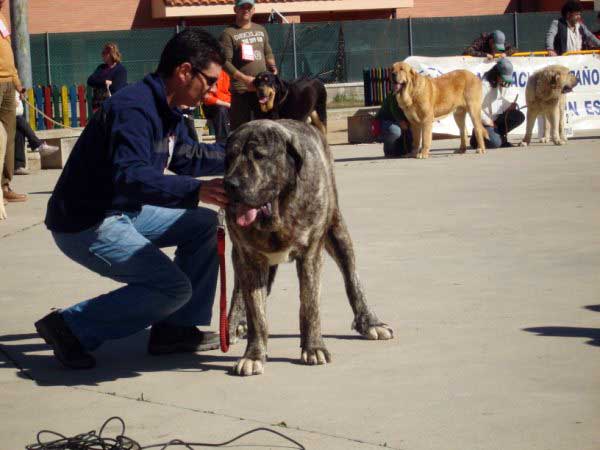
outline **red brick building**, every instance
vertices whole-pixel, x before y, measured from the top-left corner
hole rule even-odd
[[[187,25],[215,25],[228,23],[232,20],[234,0],[127,0],[109,1],[87,0],[29,0],[29,30],[31,34],[46,33],[121,30],[148,28],[172,27],[183,22]],[[256,9],[260,15],[256,21],[265,21],[268,13],[274,8],[292,21],[328,21],[418,17],[436,17],[503,14],[511,12],[558,11],[565,0],[374,0],[367,2],[363,0],[283,0],[277,1],[257,0]],[[3,9],[4,17],[9,17],[8,1]],[[591,10],[594,0],[588,0],[583,3]]]

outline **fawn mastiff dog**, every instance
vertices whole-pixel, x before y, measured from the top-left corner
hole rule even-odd
[[[405,114],[410,124],[413,135],[413,150],[410,156],[418,158],[428,158],[432,139],[432,127],[434,119],[440,118],[453,113],[456,122],[460,130],[461,142],[460,148],[454,153],[465,153],[468,144],[465,120],[467,112],[474,126],[478,146],[477,153],[485,153],[484,137],[486,133],[481,121],[482,85],[478,77],[469,71],[463,70],[456,70],[435,78],[421,75],[406,62],[398,62],[392,65],[392,80],[395,86],[396,98],[399,106]]]
[[[230,335],[235,336],[243,320],[247,319],[247,346],[244,354],[233,370],[237,375],[254,375],[263,373],[267,352],[268,327],[266,313],[266,300],[279,263],[295,261],[300,287],[300,333],[301,361],[308,365],[324,364],[332,360],[322,338],[320,312],[320,280],[324,248],[334,258],[342,273],[350,305],[354,314],[353,328],[368,339],[392,339],[393,330],[378,319],[369,308],[356,271],[352,242],[339,208],[331,154],[324,135],[312,126],[302,122],[284,119],[279,121],[257,120],[241,126],[229,138],[226,150],[225,188],[230,201],[225,214],[233,246],[232,257],[235,274],[234,288],[230,313]]]
[[[577,84],[577,77],[570,73],[568,68],[560,65],[550,65],[536,72],[529,77],[526,88],[527,117],[526,134],[520,145],[527,146],[531,141],[531,137],[536,118],[541,114],[545,119],[545,127],[544,136],[540,142],[548,143],[550,136],[555,145],[562,145],[567,143],[564,127],[564,115],[566,99],[566,93],[570,93]]]

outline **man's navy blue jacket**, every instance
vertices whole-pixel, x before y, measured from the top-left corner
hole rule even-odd
[[[52,232],[78,232],[97,224],[107,216],[123,211],[139,211],[144,204],[175,208],[192,208],[197,207],[201,182],[193,177],[222,174],[224,169],[224,146],[220,144],[203,144],[192,140],[189,136],[179,109],[168,107],[164,83],[157,74],[149,74],[142,81],[124,88],[105,102],[92,118],[83,131],[71,153],[49,201],[45,223]],[[169,156],[169,136],[176,141],[173,153],[168,169],[178,175],[164,175]]]

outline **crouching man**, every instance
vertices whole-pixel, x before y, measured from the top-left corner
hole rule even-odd
[[[227,202],[221,178],[201,182],[193,177],[222,174],[224,167],[224,147],[219,144],[209,145],[190,140],[179,106],[199,104],[218,79],[224,59],[219,43],[204,30],[188,29],[175,36],[165,45],[157,71],[136,84],[124,88],[105,102],[92,118],[77,142],[49,201],[45,222],[60,250],[71,259],[98,274],[124,284],[118,289],[61,310],[54,311],[35,323],[38,333],[53,348],[55,356],[67,367],[77,369],[91,368],[96,364],[91,352],[107,340],[125,337],[151,326],[148,350],[151,354],[200,351],[218,348],[218,336],[199,330],[196,325],[210,325],[218,268],[216,241],[216,214],[212,210],[197,206],[202,203],[224,206]],[[171,246],[177,246],[174,262],[159,249]],[[176,175],[165,174],[166,167]]]
[[[484,74],[482,81],[482,122],[490,137],[485,138],[486,149],[513,146],[508,140],[508,133],[523,123],[525,119],[524,114],[519,110],[517,105],[518,91],[510,86],[513,80],[513,65],[507,58],[501,58],[489,71]],[[471,147],[477,148],[474,129],[470,141]]]

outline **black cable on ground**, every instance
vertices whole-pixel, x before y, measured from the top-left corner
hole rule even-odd
[[[43,430],[37,433],[37,443],[25,446],[26,450],[144,450],[152,448],[158,448],[164,450],[170,447],[180,446],[192,450],[196,447],[223,447],[244,437],[259,431],[264,431],[272,433],[281,437],[297,446],[299,450],[306,450],[304,446],[293,439],[277,431],[261,427],[250,430],[222,443],[186,442],[177,439],[167,442],[142,446],[137,442],[130,438],[125,436],[125,423],[120,417],[115,416],[106,420],[99,430],[98,435],[94,430],[71,437],[67,437],[54,431],[48,430]],[[121,425],[121,433],[114,438],[101,437],[105,428],[111,421],[118,421]],[[42,441],[43,435],[51,435],[59,438],[54,440]]]

